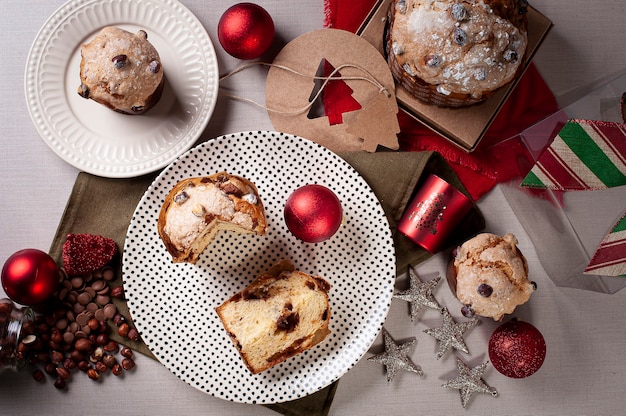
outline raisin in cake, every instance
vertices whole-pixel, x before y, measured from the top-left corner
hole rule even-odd
[[[264,371],[312,347],[322,341],[330,332],[328,328],[331,315],[328,294],[331,285],[324,279],[295,270],[290,261],[283,261],[253,281],[249,286],[226,301],[215,309],[224,327],[248,369],[254,374]]]
[[[512,314],[516,307],[527,302],[536,288],[535,283],[528,280],[528,266],[525,258],[517,247],[517,240],[513,234],[506,234],[502,237],[489,233],[481,233],[467,241],[459,247],[448,271],[448,277],[452,288],[460,302],[464,304],[463,314],[467,316],[475,314],[486,317],[490,317],[497,321],[501,320],[505,314]]]
[[[458,108],[483,101],[495,91],[520,75],[528,41],[527,37],[526,0],[393,0],[389,11],[386,44],[387,59],[395,79],[405,90],[424,103]]]
[[[158,233],[174,262],[184,262],[195,263],[200,255],[213,239],[219,230],[228,230],[237,232],[264,235],[267,229],[267,223],[263,205],[255,184],[245,178],[224,172],[220,172],[209,176],[184,179],[176,184],[167,195],[161,208],[158,220]]]
[[[147,39],[147,34],[144,30],[140,30],[135,34],[113,26],[103,28],[92,41],[81,46],[80,78],[81,82],[77,92],[83,97],[91,99],[117,112],[134,115],[144,113],[153,107],[161,97],[164,83],[164,76],[161,62],[158,52]]]

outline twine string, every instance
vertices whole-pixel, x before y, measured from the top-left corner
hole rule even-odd
[[[300,114],[309,110],[318,99],[330,81],[337,80],[349,80],[366,81],[373,85],[378,89],[378,93],[383,93],[388,99],[392,96],[388,89],[377,80],[367,69],[355,64],[345,63],[336,68],[327,76],[319,76],[306,74],[284,65],[263,62],[261,61],[254,61],[243,64],[232,71],[220,77],[219,82],[223,81],[250,67],[257,65],[280,69],[291,73],[295,75],[315,80],[323,80],[323,82],[313,98],[304,106],[298,109],[289,111],[273,109],[248,98],[230,94],[224,94],[225,96],[252,104],[273,113],[288,115]],[[364,76],[334,76],[346,68],[351,68],[356,69],[364,73]]]

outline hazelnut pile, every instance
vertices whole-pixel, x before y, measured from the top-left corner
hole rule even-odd
[[[33,321],[25,323],[23,330],[27,335],[18,346],[18,352],[34,366],[33,379],[43,382],[46,378],[44,372],[54,379],[54,387],[64,390],[74,373],[84,372],[91,380],[98,380],[108,373],[119,376],[135,367],[133,352],[129,347],[121,345],[108,336],[114,327],[120,337],[135,341],[139,340],[139,333],[130,325],[112,302],[111,298],[124,299],[123,286],[111,286],[116,274],[111,267],[106,267],[81,276],[67,276],[63,271],[58,291],[51,301],[51,307],[46,313],[38,314]]]

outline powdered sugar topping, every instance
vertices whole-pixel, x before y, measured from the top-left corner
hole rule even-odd
[[[483,92],[491,91],[509,82],[516,74],[527,46],[527,35],[510,22],[494,13],[490,6],[480,0],[457,2],[450,0],[405,0],[405,13],[396,13],[392,30],[393,50],[403,52],[396,55],[396,59],[409,75],[417,77],[430,84],[439,86],[438,91],[443,94],[462,93],[480,97]],[[440,65],[432,65],[434,56]]]

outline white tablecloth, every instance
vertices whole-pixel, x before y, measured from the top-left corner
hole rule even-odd
[[[626,367],[623,362],[626,333],[623,322],[626,291],[611,295],[556,287],[542,269],[531,242],[504,199],[501,190],[497,188],[481,200],[479,204],[487,219],[487,231],[516,234],[529,261],[531,277],[540,285],[532,300],[519,314],[543,331],[549,352],[541,371],[529,378],[521,380],[507,379],[489,366],[484,379],[499,392],[498,398],[477,394],[466,411],[461,408],[458,391],[440,387],[443,382],[456,376],[453,354],[435,359],[436,341],[422,330],[439,325],[438,313],[428,310],[416,324],[409,321],[405,301],[393,301],[385,327],[400,341],[416,336],[418,342],[410,357],[427,374],[422,379],[403,371],[388,385],[382,366],[363,359],[340,380],[330,415],[473,414],[623,414],[626,410]],[[17,250],[30,247],[48,250],[78,171],[55,155],[40,138],[29,117],[24,96],[24,66],[31,43],[44,22],[64,2],[37,0],[28,1],[3,0],[0,6],[0,124],[3,148],[0,154],[0,179],[2,186],[0,233],[0,263]],[[140,355],[137,369],[122,378],[108,378],[100,384],[76,375],[67,392],[56,391],[51,382],[39,386],[28,374],[0,373],[0,415],[52,414],[57,415],[99,414],[125,415],[196,414],[209,415],[276,414],[264,407],[227,402],[204,394],[182,382],[159,363]],[[536,0],[531,3],[556,24],[534,60],[561,103],[567,104],[626,68],[624,25],[626,3],[620,0],[589,3],[581,0]],[[271,14],[277,27],[276,45],[283,44],[303,33],[323,27],[323,0],[280,1],[258,0]],[[214,115],[202,137],[206,139],[230,132],[273,129],[265,110],[220,96]],[[215,45],[222,74],[236,68],[240,62],[225,53],[217,41],[216,28],[219,17],[232,2],[182,0],[206,27]],[[224,85],[233,94],[263,102],[265,69],[257,68],[239,74]],[[472,366],[487,360],[486,341],[497,324],[485,321],[464,336],[472,355],[460,354]],[[438,255],[418,268],[420,275],[444,272],[444,259]],[[452,309],[458,307],[444,283],[435,292],[438,299]],[[382,350],[380,336],[365,357]]]

